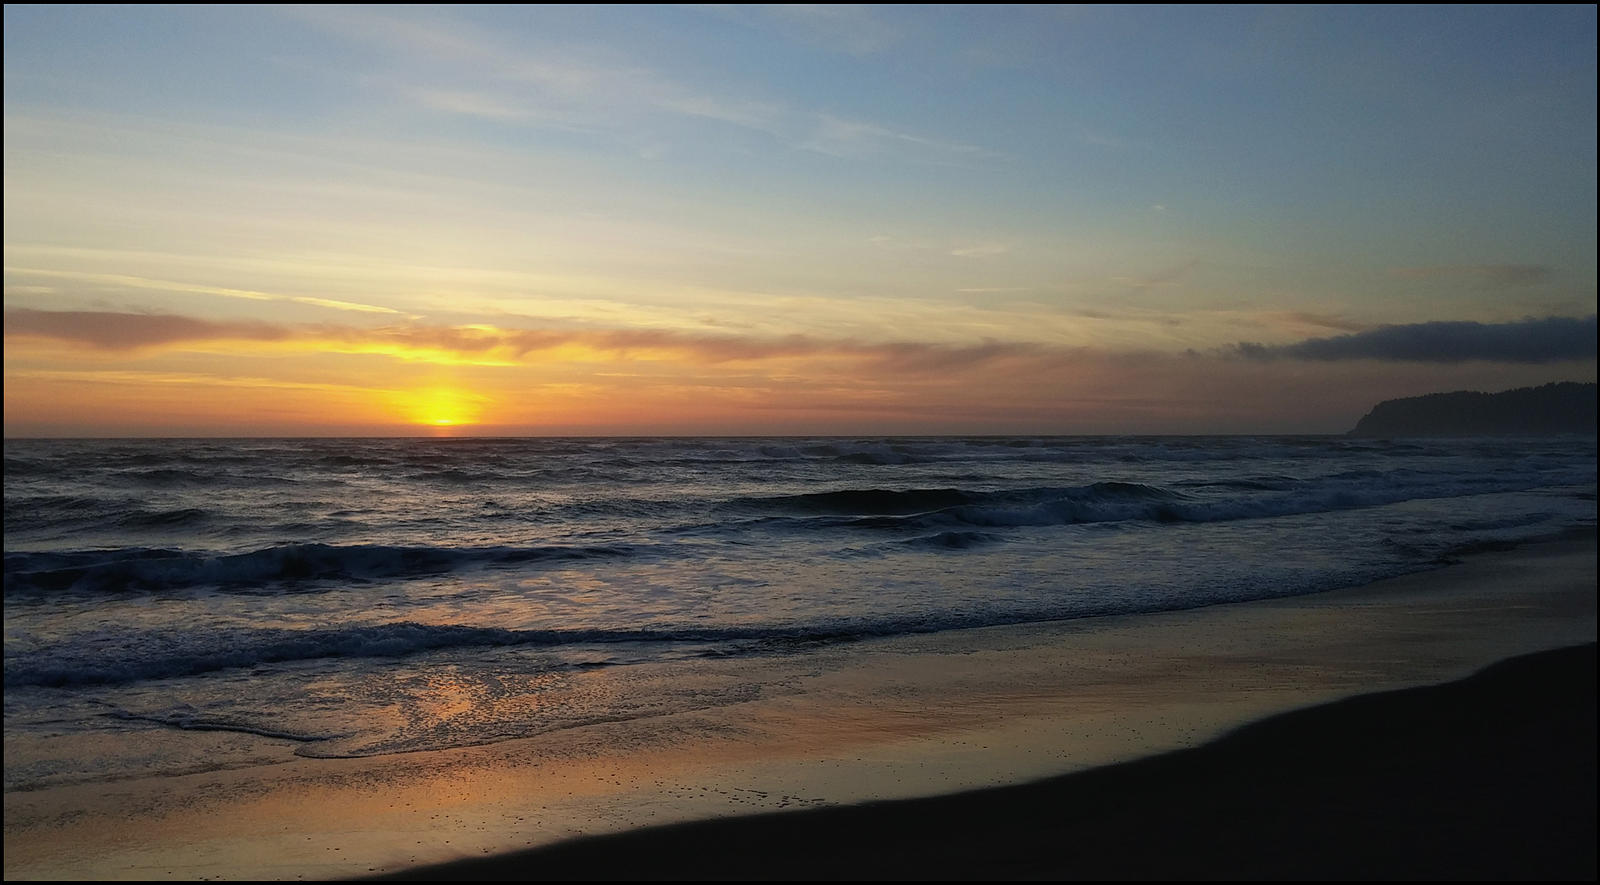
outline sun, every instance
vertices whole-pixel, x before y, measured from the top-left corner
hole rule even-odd
[[[482,396],[451,388],[437,387],[408,392],[399,398],[398,408],[406,417],[409,422],[437,428],[450,428],[477,423],[485,400]]]

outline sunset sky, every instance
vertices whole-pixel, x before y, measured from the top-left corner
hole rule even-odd
[[[1596,8],[977,8],[943,7],[116,8],[6,6],[4,13],[4,431],[7,436],[150,436],[1345,432],[1378,399],[1457,389],[1495,390],[1596,376]]]

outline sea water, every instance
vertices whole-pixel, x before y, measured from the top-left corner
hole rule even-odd
[[[904,635],[1037,621],[1146,613],[1329,590],[1439,566],[1460,552],[1595,528],[1596,446],[1594,438],[1370,440],[1335,437],[17,440],[5,442],[4,686],[7,791],[271,761],[270,751],[318,757],[365,756],[489,743],[574,727],[736,704],[786,690],[749,663]],[[180,733],[214,738],[198,745],[161,740]]]

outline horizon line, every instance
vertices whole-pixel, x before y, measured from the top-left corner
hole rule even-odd
[[[101,436],[0,436],[0,442],[47,441],[110,441],[205,440],[228,441],[259,440],[424,440],[434,441],[467,440],[620,439],[832,439],[855,438],[910,439],[1031,438],[1176,437],[1338,437],[1350,435],[1346,432],[1231,432],[1197,433],[1172,432],[1088,433],[1006,433],[988,432],[966,433],[815,433],[763,434],[741,433],[723,434],[703,433],[647,434],[450,435],[390,435],[368,434],[213,436],[106,435]]]

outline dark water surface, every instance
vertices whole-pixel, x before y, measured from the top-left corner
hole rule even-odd
[[[575,725],[734,703],[775,687],[694,677],[703,662],[786,654],[872,637],[1108,614],[1132,614],[1326,590],[1431,567],[1453,552],[1595,526],[1596,446],[1594,438],[1373,441],[1331,437],[896,438],[892,439],[463,439],[6,441],[5,448],[5,717],[8,789],[139,773],[135,756],[100,762],[14,750],[68,737],[127,742],[175,727],[296,740],[303,756],[371,755],[502,740]]]

